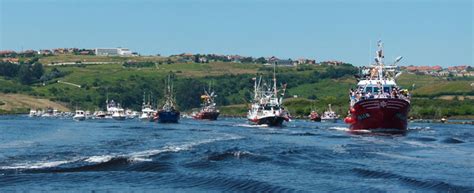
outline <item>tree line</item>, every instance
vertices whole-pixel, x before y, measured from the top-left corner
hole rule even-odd
[[[8,62],[0,62],[0,76],[3,76],[8,79],[15,79],[22,83],[22,84],[29,85],[34,83],[39,82],[44,73],[45,72],[42,64],[36,61],[33,61],[29,63],[19,64],[15,64]]]

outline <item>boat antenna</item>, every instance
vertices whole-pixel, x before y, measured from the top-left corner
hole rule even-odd
[[[108,99],[109,101],[108,94],[108,88],[106,88],[106,104],[107,102],[106,106],[108,103]]]
[[[254,101],[257,97],[257,77],[253,78],[254,82]]]
[[[274,85],[273,83],[274,95],[275,97],[279,97],[277,95],[276,78],[276,65],[274,62],[273,75],[273,81]]]
[[[168,86],[167,84],[168,89],[168,93],[171,98],[171,88],[170,83],[171,85],[170,79],[170,75],[168,75]]]
[[[371,54],[372,54],[371,51],[372,53],[372,48],[371,47],[372,43],[370,39],[369,40],[369,46],[368,57],[369,61],[368,59],[369,63],[368,61],[368,66],[370,66],[372,61]]]
[[[152,92],[150,91],[149,99],[148,100],[148,104],[151,105],[152,104],[151,99],[152,101]]]
[[[377,53],[377,61],[379,70],[378,73],[378,77],[380,81],[383,77],[384,58],[383,48],[383,44],[381,40],[379,40],[377,44],[378,48]]]

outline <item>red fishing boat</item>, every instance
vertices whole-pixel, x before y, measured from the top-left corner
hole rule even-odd
[[[310,115],[307,117],[312,121],[317,122],[321,122],[321,116],[315,111],[311,111]]]
[[[407,119],[410,108],[410,99],[408,91],[397,86],[395,80],[402,73],[398,71],[397,63],[403,58],[399,56],[392,65],[385,65],[383,62],[384,57],[383,52],[383,45],[379,40],[378,45],[378,49],[376,53],[375,64],[367,68],[363,68],[359,78],[356,90],[351,89],[350,98],[350,107],[349,114],[344,120],[350,127],[350,131],[355,132],[372,132],[395,133],[405,133],[407,130]]]
[[[216,104],[214,100],[216,96],[214,91],[211,92],[211,88],[209,85],[209,91],[205,90],[203,95],[201,95],[201,101],[202,101],[201,105],[202,107],[199,112],[194,113],[192,116],[195,119],[216,120],[217,120],[218,117],[220,113],[218,109],[216,108]]]

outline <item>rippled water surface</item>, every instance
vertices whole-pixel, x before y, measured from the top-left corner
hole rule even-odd
[[[67,119],[34,119],[23,116],[0,116],[0,190],[61,192],[66,191],[89,191],[150,192],[158,190],[165,192],[185,191],[190,192],[202,191],[209,192],[234,191],[252,192],[269,191],[275,192],[310,191],[320,192],[335,191],[353,192],[372,191],[449,191],[474,192],[474,126],[420,123],[409,123],[410,131],[404,136],[385,136],[355,135],[347,133],[347,126],[342,123],[316,123],[299,120],[288,123],[282,128],[268,128],[248,125],[244,119],[222,119],[213,122],[182,119],[180,124],[162,124],[129,120],[124,121],[94,120],[79,122]]]

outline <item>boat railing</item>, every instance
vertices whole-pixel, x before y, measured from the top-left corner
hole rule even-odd
[[[393,92],[380,92],[373,94],[370,92],[365,92],[362,90],[353,91],[352,89],[350,92],[350,106],[352,106],[356,103],[363,100],[370,99],[386,98],[389,99],[391,98],[402,99],[408,102],[410,102],[410,95],[406,89],[401,90],[397,88],[393,90],[391,91]]]

